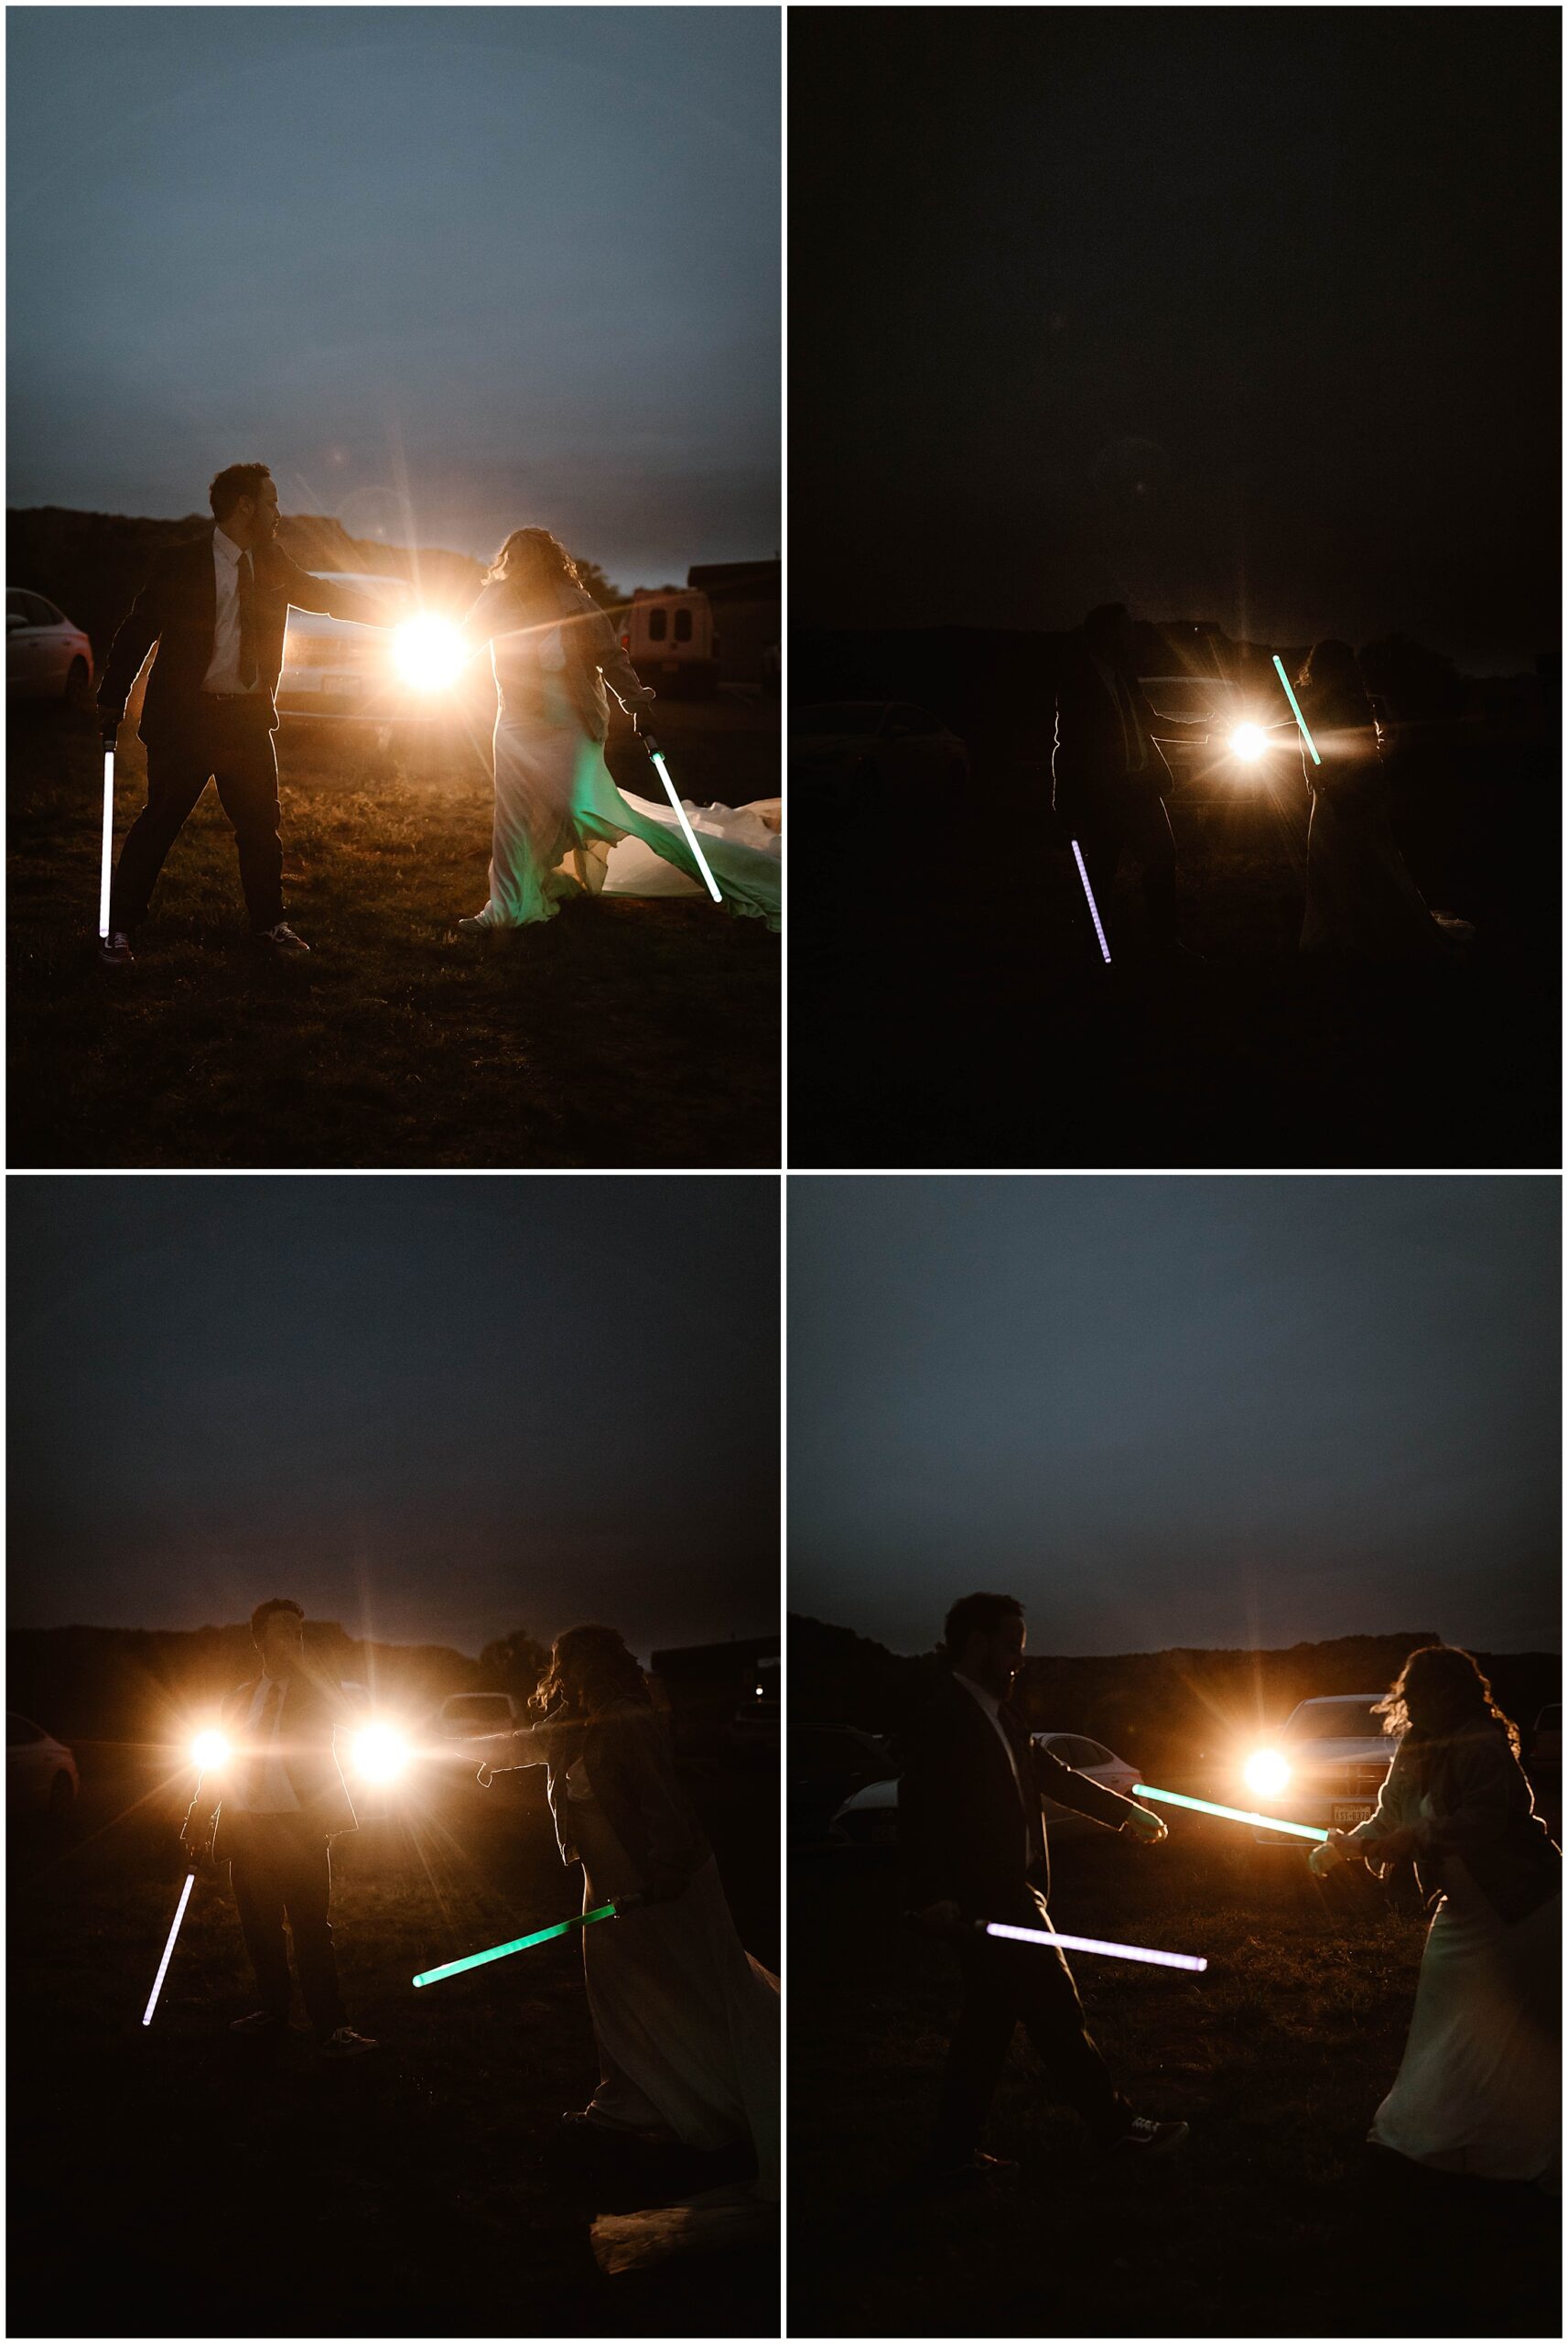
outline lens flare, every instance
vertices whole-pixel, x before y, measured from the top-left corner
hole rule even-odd
[[[190,1754],[195,1763],[203,1772],[220,1769],[225,1764],[231,1753],[231,1745],[222,1734],[215,1731],[203,1731],[192,1742]]]
[[[1277,1795],[1291,1780],[1292,1770],[1285,1760],[1272,1750],[1263,1750],[1251,1754],[1242,1770],[1248,1788],[1266,1798]]]
[[[370,1781],[385,1782],[395,1779],[406,1769],[410,1754],[408,1745],[404,1736],[395,1729],[382,1723],[366,1728],[358,1734],[354,1745],[355,1764],[362,1775]]]
[[[402,624],[395,632],[394,651],[399,671],[406,682],[422,691],[438,692],[449,689],[456,680],[467,660],[467,647],[458,628],[449,622],[427,613]]]
[[[1267,737],[1262,728],[1255,723],[1246,722],[1236,727],[1230,735],[1230,746],[1232,754],[1238,761],[1250,764],[1258,762],[1262,756],[1267,745]]]

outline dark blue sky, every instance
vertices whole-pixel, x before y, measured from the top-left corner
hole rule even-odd
[[[285,1592],[354,1633],[450,1644],[469,1652],[515,1626],[546,1637],[583,1618],[616,1623],[638,1650],[776,1630],[778,1619],[778,1183],[759,1177],[14,1178],[8,1185],[10,1341],[10,1623],[186,1628],[245,1619],[260,1594]]]
[[[204,508],[207,480],[226,461],[259,459],[273,465],[285,510],[334,513],[354,535],[419,538],[488,556],[511,526],[543,522],[625,586],[683,577],[690,562],[773,555],[779,546],[779,17],[758,8],[153,8],[31,7],[8,12],[10,501],[173,516]]]
[[[949,1601],[974,1587],[1000,1588],[1026,1601],[1033,1644],[1065,1654],[1261,1644],[1411,1628],[1492,1650],[1559,1647],[1560,1193],[1552,1178],[796,1178],[789,1209],[789,1604],[908,1651],[929,1649]]]
[[[1216,617],[1234,634],[1295,644],[1329,633],[1363,644],[1397,628],[1481,671],[1523,666],[1559,644],[1561,10],[1539,6],[806,7],[791,17],[791,154],[813,158],[790,190],[792,623],[1071,627],[1097,602],[1120,598],[1152,617]]]

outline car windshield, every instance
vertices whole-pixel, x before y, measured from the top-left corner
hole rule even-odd
[[[1217,678],[1141,678],[1144,693],[1157,713],[1171,716],[1197,718],[1225,712],[1229,700],[1225,686]]]
[[[1382,1719],[1374,1712],[1370,1699],[1346,1699],[1318,1702],[1298,1709],[1287,1724],[1286,1732],[1291,1739],[1347,1738],[1371,1739],[1381,1735]]]
[[[839,703],[808,708],[794,712],[789,729],[795,736],[837,735],[875,735],[880,726],[883,712],[881,703]]]

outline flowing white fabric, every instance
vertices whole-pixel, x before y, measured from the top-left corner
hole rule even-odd
[[[486,927],[514,928],[550,919],[561,899],[580,890],[600,893],[620,852],[614,893],[708,895],[672,807],[622,794],[610,773],[600,745],[574,723],[518,722],[501,713],[493,734],[494,811],[489,898],[479,917]],[[743,809],[687,807],[728,912],[779,925],[782,889],[778,833]],[[652,882],[654,869],[669,866],[683,886]]]
[[[1448,1856],[1444,1867],[1450,1889],[1438,1904],[1422,1956],[1411,2028],[1396,2082],[1376,2112],[1368,2140],[1419,2163],[1443,2170],[1494,2179],[1550,2182],[1559,2169],[1561,2089],[1558,2007],[1561,1942],[1561,1896],[1510,1926],[1501,1920],[1456,1856]]]

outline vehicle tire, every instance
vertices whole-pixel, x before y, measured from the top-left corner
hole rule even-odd
[[[75,1787],[69,1774],[58,1772],[51,1783],[47,1805],[50,1820],[58,1823],[67,1820],[73,1812],[76,1796]]]
[[[72,661],[67,675],[61,697],[61,705],[68,722],[87,722],[96,711],[87,665],[79,658]]]

